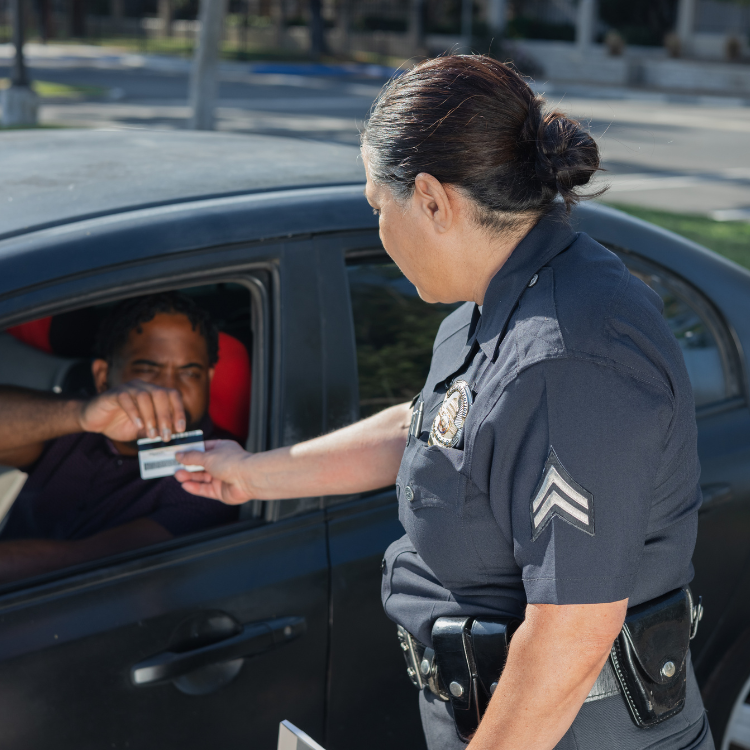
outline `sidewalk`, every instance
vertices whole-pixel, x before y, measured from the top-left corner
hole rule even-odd
[[[193,62],[189,59],[175,56],[122,52],[112,48],[80,44],[73,45],[28,43],[24,48],[25,59],[29,67],[38,69],[51,68],[145,69],[158,72],[189,73]],[[220,66],[221,73],[240,72],[246,74],[269,75],[284,75],[343,78],[368,78],[381,79],[388,78],[395,72],[394,68],[370,64],[346,63],[341,64],[221,61]],[[10,64],[15,53],[13,44],[0,44],[0,65]]]
[[[556,85],[571,85],[587,84],[591,86],[642,91],[646,96],[650,92],[659,92],[666,96],[689,96],[691,104],[705,96],[741,101],[744,107],[750,101],[750,64],[706,60],[669,58],[663,49],[646,47],[628,47],[621,56],[610,56],[603,45],[595,44],[583,55],[573,42],[530,40],[518,40],[510,43],[521,56],[533,60]]]

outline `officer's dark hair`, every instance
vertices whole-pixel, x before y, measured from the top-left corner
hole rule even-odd
[[[101,323],[95,344],[95,356],[112,363],[116,354],[125,346],[132,331],[142,332],[142,325],[150,321],[157,315],[162,313],[183,315],[190,321],[192,328],[200,333],[206,342],[210,366],[214,366],[218,360],[219,336],[218,331],[209,314],[187,295],[177,292],[166,292],[128,299],[115,306]]]
[[[586,184],[601,166],[597,144],[580,123],[557,111],[545,111],[545,100],[536,94],[513,67],[482,55],[454,55],[427,60],[388,82],[375,102],[360,139],[372,181],[390,188],[397,200],[411,197],[418,173],[427,172],[443,183],[456,187],[475,202],[479,224],[494,229],[509,228],[532,216],[537,218],[551,210],[559,195],[568,211],[579,200],[600,195],[602,191],[582,196],[577,188]]]

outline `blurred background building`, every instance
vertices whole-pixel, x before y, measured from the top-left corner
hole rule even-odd
[[[611,82],[634,82],[650,73],[618,61],[639,58],[650,60],[685,58],[712,61],[740,62],[749,60],[750,4],[747,0],[229,0],[223,50],[226,57],[251,59],[258,56],[295,57],[329,55],[333,58],[385,62],[470,46],[477,51],[501,51],[501,39],[536,67],[566,73],[559,67],[573,66],[569,74],[581,81],[581,72],[566,52],[590,53],[597,52],[616,61],[606,69],[590,73]],[[198,35],[199,0],[23,0],[28,40],[52,41],[77,40],[93,43],[114,43],[144,51],[190,54]],[[0,0],[0,43],[11,41],[11,0]]]

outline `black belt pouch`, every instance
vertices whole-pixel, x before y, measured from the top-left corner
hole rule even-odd
[[[477,619],[462,617],[441,617],[435,623],[432,630],[433,646],[441,680],[451,702],[457,733],[462,740],[468,742],[476,731],[505,665],[511,637],[521,621],[508,618],[491,618]]]
[[[629,609],[621,632],[613,644],[611,659],[627,705],[635,724],[642,728],[651,727],[679,713],[684,707],[686,694],[687,662],[691,629],[692,599],[686,587]]]

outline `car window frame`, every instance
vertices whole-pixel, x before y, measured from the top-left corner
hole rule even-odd
[[[245,448],[253,453],[273,448],[274,405],[278,399],[273,385],[274,359],[274,328],[278,328],[278,314],[273,308],[274,289],[278,287],[278,270],[276,264],[263,261],[221,265],[213,268],[181,272],[165,271],[154,278],[126,283],[113,287],[105,284],[81,298],[64,297],[59,300],[30,306],[19,313],[0,317],[0,329],[46,316],[141,295],[217,283],[241,283],[250,292],[253,347],[251,355],[252,378],[249,429]],[[254,500],[241,506],[239,519],[233,523],[197,532],[158,543],[0,585],[0,597],[8,593],[27,590],[55,582],[62,583],[79,575],[112,569],[119,566],[139,563],[160,554],[173,552],[266,525],[270,521],[264,517],[264,501]],[[66,281],[62,279],[59,288],[64,291]],[[211,249],[206,247],[205,252],[211,254]],[[103,276],[108,269],[102,269]]]

